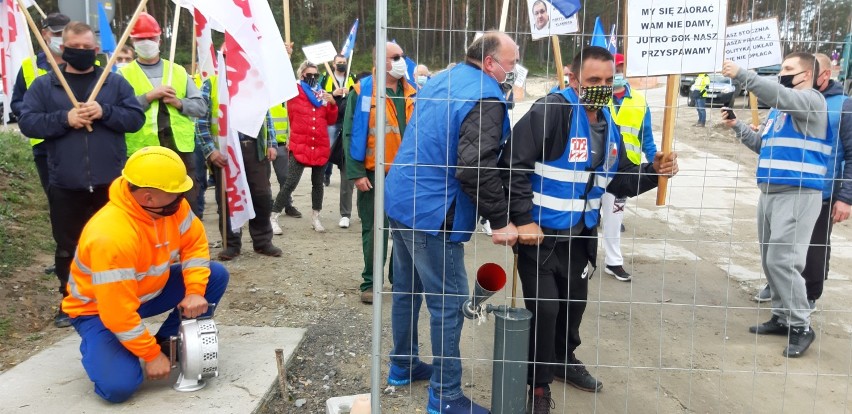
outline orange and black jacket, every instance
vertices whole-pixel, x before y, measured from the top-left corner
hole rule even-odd
[[[203,225],[191,211],[188,203],[184,199],[177,214],[154,220],[132,197],[126,180],[120,176],[110,186],[108,204],[95,214],[85,227],[80,238],[68,285],[69,294],[63,299],[62,308],[72,317],[98,315],[106,328],[110,330],[129,351],[146,361],[153,361],[161,351],[153,336],[146,328],[138,312],[140,305],[158,296],[162,291],[169,277],[170,265],[177,263],[181,265],[187,295],[193,294],[204,295],[210,272],[209,266],[210,260],[208,243]]]

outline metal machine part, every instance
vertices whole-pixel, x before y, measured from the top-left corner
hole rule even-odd
[[[176,368],[179,363],[181,371],[178,379],[174,386],[175,391],[190,392],[199,390],[206,386],[206,379],[217,377],[219,373],[218,368],[219,347],[218,342],[218,329],[211,316],[202,318],[182,320],[179,328],[178,335],[170,338],[170,357],[172,368]]]

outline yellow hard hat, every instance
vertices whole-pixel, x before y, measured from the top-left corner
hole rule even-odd
[[[170,193],[183,193],[191,189],[193,185],[193,181],[187,174],[185,165],[177,153],[170,149],[159,146],[149,146],[141,149],[130,156],[122,172],[122,176],[133,185],[143,188],[155,188]]]

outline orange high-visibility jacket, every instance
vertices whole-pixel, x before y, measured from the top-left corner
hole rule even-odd
[[[390,97],[386,97],[385,160],[385,173],[387,175],[403,139],[399,126],[397,110],[394,100]],[[371,102],[366,141],[366,152],[364,162],[365,169],[369,171],[375,171],[376,124],[376,85],[373,83],[371,94]],[[417,93],[416,89],[404,79],[400,82],[403,87],[403,95],[406,101],[405,108],[406,126],[413,112],[414,102],[413,96]],[[360,100],[362,96],[361,83],[357,83],[353,87]],[[352,140],[360,139],[363,143],[364,137],[357,137],[353,135]]]
[[[203,225],[191,211],[185,199],[175,215],[154,220],[130,195],[128,182],[120,176],[110,186],[108,203],[92,217],[83,230],[71,269],[68,285],[69,294],[62,301],[62,309],[72,317],[98,315],[104,324],[130,352],[146,361],[153,361],[161,351],[153,336],[146,328],[138,312],[139,305],[158,296],[168,281],[170,265],[179,262],[182,266],[186,295],[195,294],[204,295],[210,273],[209,264],[210,260],[208,242]]]

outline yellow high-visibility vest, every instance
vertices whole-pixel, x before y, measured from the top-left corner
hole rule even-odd
[[[630,97],[625,96],[617,112],[616,112],[612,98],[609,103],[609,109],[615,123],[619,126],[625,146],[628,159],[636,165],[640,165],[642,156],[640,131],[642,126],[647,108],[645,97],[636,91],[631,91]]]

